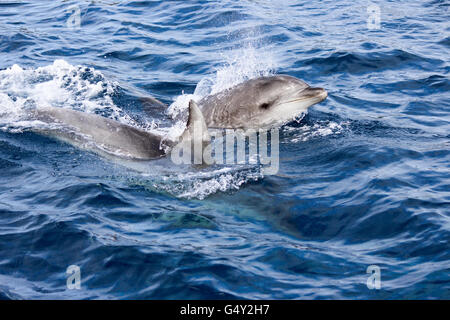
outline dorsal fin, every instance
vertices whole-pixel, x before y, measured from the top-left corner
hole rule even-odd
[[[194,164],[203,164],[203,150],[210,144],[211,140],[203,114],[197,105],[193,100],[190,100],[189,105],[189,112],[187,124],[185,130],[178,140],[178,144],[172,149],[172,160],[179,162],[191,163],[191,156],[193,150],[194,160]],[[180,149],[183,150],[183,159],[179,158]]]
[[[184,132],[181,137],[181,139],[186,140],[196,141],[200,140],[203,142],[209,142],[210,138],[206,124],[205,120],[201,111],[198,106],[194,101],[195,100],[190,100],[189,105],[189,113],[186,128]]]

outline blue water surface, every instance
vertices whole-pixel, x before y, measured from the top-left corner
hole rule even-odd
[[[221,1],[16,1],[0,1],[0,298],[11,299],[379,299],[450,299],[450,72],[449,1],[273,1],[263,0]],[[328,91],[328,99],[310,109],[305,117],[282,128],[280,135],[280,169],[276,175],[262,175],[258,167],[210,169],[174,168],[165,160],[152,162],[139,171],[57,140],[33,133],[33,123],[24,123],[20,113],[37,105],[50,105],[97,113],[153,130],[169,128],[168,111],[154,107],[146,108],[140,97],[152,95],[176,109],[192,95],[202,96],[260,74],[289,74]],[[73,264],[81,269],[81,289],[68,289],[66,269]],[[369,289],[367,268],[373,264],[381,268],[381,289]]]

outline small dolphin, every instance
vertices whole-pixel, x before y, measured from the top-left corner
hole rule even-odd
[[[34,128],[33,131],[42,134],[55,137],[78,147],[96,152],[106,156],[116,156],[136,160],[148,160],[160,158],[168,154],[172,148],[182,143],[199,143],[203,146],[210,141],[205,122],[197,105],[192,100],[189,105],[189,115],[186,128],[182,135],[174,141],[168,140],[163,137],[102,116],[68,109],[49,107],[39,107],[29,112],[32,119],[41,121],[50,125],[42,128]]]
[[[201,109],[207,125],[210,128],[264,128],[282,125],[305,112],[311,106],[324,100],[327,96],[327,92],[322,88],[313,88],[303,81],[294,77],[285,75],[277,75],[252,79],[213,95],[208,96],[199,101],[198,104]]]

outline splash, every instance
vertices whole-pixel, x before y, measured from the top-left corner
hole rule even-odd
[[[344,122],[338,123],[333,121],[323,120],[322,121],[318,121],[312,125],[304,124],[298,127],[293,127],[287,126],[283,128],[283,131],[290,135],[290,140],[289,138],[288,143],[292,143],[305,142],[318,137],[324,137],[332,135],[338,135],[344,132],[348,128],[349,122]]]
[[[275,70],[275,59],[270,50],[261,48],[256,49],[253,45],[249,44],[244,47],[234,50],[222,52],[221,57],[224,63],[215,69],[213,74],[205,77],[200,80],[195,89],[193,94],[186,94],[183,92],[169,107],[167,112],[169,116],[178,121],[171,136],[176,136],[182,133],[183,126],[178,123],[184,123],[187,109],[190,100],[199,101],[205,96],[217,93],[230,88],[245,81],[262,76],[266,76],[274,74]]]
[[[34,69],[25,69],[16,64],[9,68],[0,71],[0,128],[16,131],[35,126],[37,122],[26,120],[27,110],[38,107],[54,107],[67,108],[90,113],[95,113],[114,119],[123,123],[134,124],[132,119],[113,103],[112,96],[118,84],[106,80],[102,73],[92,68],[81,66],[73,66],[63,60],[55,60],[54,64]]]
[[[221,54],[226,63],[222,66],[216,69],[215,78],[211,80],[212,86],[208,86],[208,81],[201,81],[197,87],[195,93],[204,96],[208,94],[215,94],[219,92],[232,87],[247,80],[263,76],[273,75],[275,71],[275,60],[268,49],[257,49],[251,45],[247,45],[246,47]]]
[[[142,181],[142,176],[128,176],[127,180],[130,185],[140,186],[150,191],[165,192],[180,198],[193,199],[197,199],[202,200],[209,196],[218,192],[230,192],[239,190],[245,183],[255,182],[263,178],[260,166],[239,166],[232,168],[228,167],[220,168],[211,168],[207,170],[182,172],[175,174],[169,174],[161,176],[150,175],[146,175],[147,179]]]

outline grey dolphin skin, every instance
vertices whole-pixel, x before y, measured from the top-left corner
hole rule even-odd
[[[34,119],[41,121],[50,125],[42,128],[35,128],[34,131],[40,134],[52,136],[81,148],[90,150],[106,156],[117,156],[123,158],[138,160],[147,160],[156,159],[165,156],[175,146],[179,143],[183,142],[196,143],[197,137],[193,135],[194,131],[200,132],[198,138],[201,144],[210,137],[208,133],[193,129],[198,128],[207,128],[200,111],[195,103],[192,100],[189,105],[189,114],[187,126],[183,134],[175,141],[167,140],[160,136],[98,115],[67,109],[51,107],[39,107],[30,111],[30,116]]]
[[[207,126],[211,128],[264,128],[282,125],[303,113],[311,106],[322,101],[327,97],[327,93],[324,89],[311,87],[306,83],[301,80],[291,76],[283,75],[276,75],[252,79],[226,90],[213,95],[208,96],[199,101],[198,104],[203,113]]]

